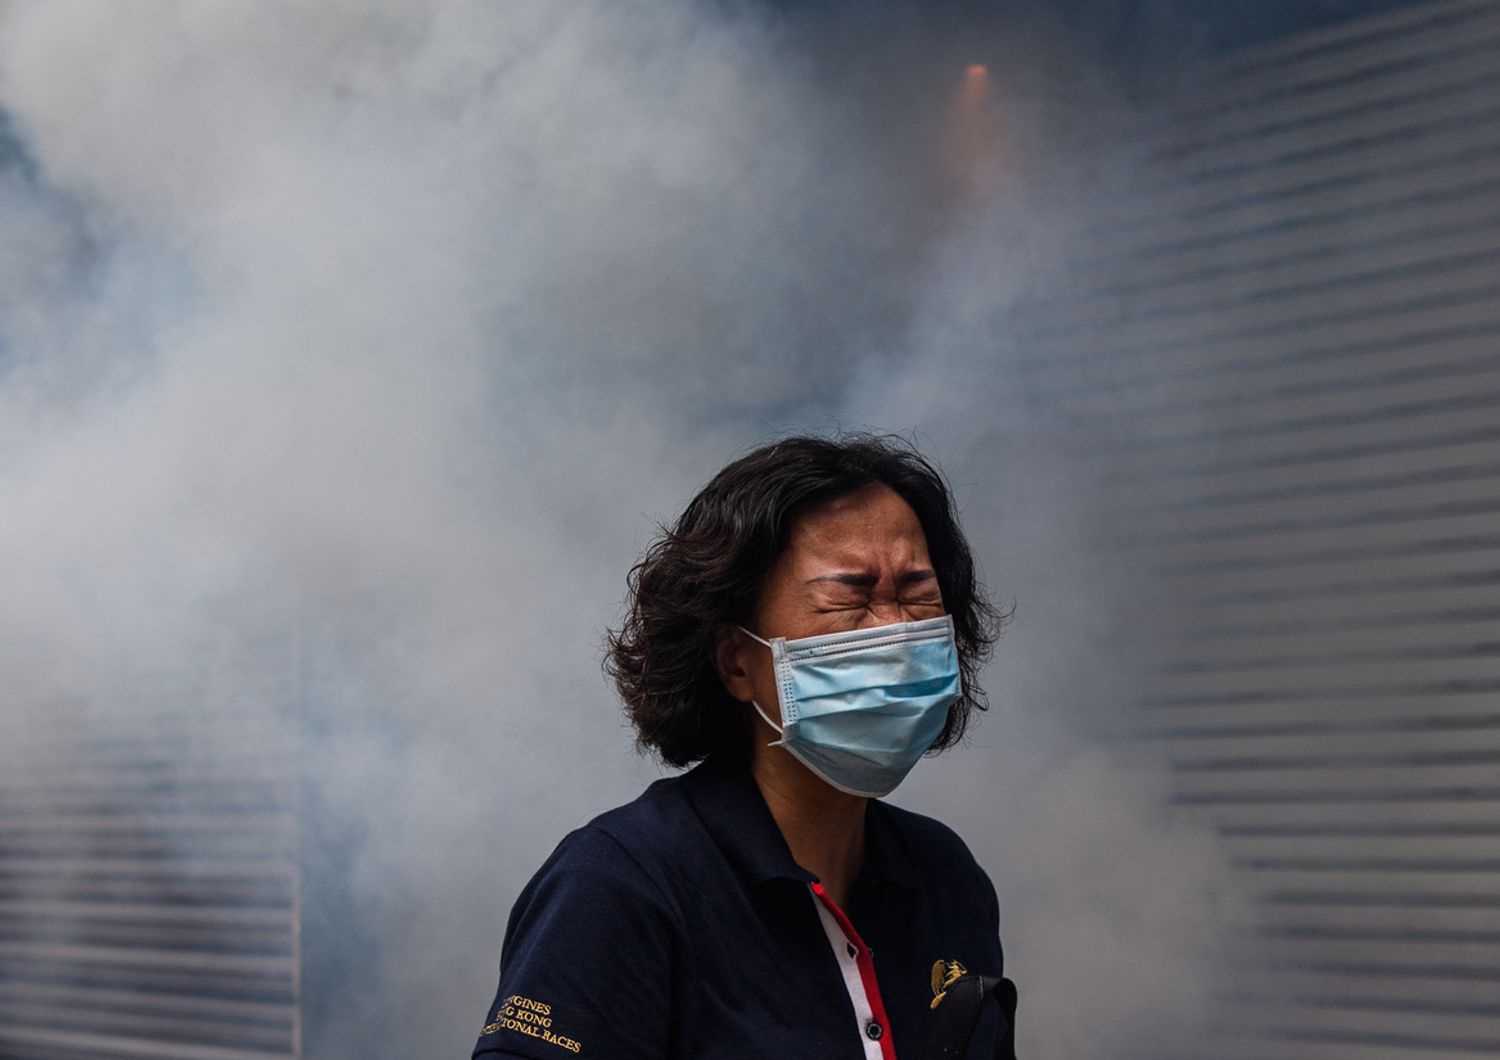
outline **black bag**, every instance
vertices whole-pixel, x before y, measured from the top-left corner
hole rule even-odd
[[[932,1021],[917,1060],[963,1060],[973,1037],[985,1000],[993,995],[999,1005],[1006,1023],[1002,1040],[995,1055],[995,1060],[1015,1060],[1014,1027],[1017,993],[1014,983],[1008,979],[966,973],[948,983],[934,1005]]]

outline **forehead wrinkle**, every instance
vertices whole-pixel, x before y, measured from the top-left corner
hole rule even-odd
[[[807,584],[831,582],[862,586],[872,586],[888,578],[903,582],[911,580],[913,575],[931,569],[922,538],[901,534],[891,537],[883,535],[874,538],[860,534],[810,535],[795,551],[795,569]]]
[[[903,498],[885,486],[879,485],[800,511],[791,522],[787,544],[776,565],[808,589],[820,578],[831,574],[849,573],[871,577],[871,586],[886,578],[906,577],[905,569],[914,565],[930,567],[925,535],[919,519]]]

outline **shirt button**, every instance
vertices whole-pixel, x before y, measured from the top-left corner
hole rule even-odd
[[[873,1040],[879,1040],[883,1034],[883,1028],[878,1022],[872,1021],[865,1028],[867,1036]]]

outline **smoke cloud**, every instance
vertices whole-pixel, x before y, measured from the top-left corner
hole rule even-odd
[[[865,426],[908,432],[950,472],[991,587],[1018,610],[988,679],[994,705],[967,747],[922,765],[897,800],[953,823],[991,872],[1001,896],[1010,973],[1023,991],[1021,1048],[1033,1057],[1157,1055],[1203,1018],[1233,895],[1209,837],[1164,815],[1160,771],[1115,742],[1147,593],[1093,529],[1092,486],[1062,427],[1037,413],[1015,382],[1005,329],[1014,303],[1055,288],[1079,218],[1124,156],[1093,144],[1111,116],[1089,41],[1065,40],[1048,27],[890,9],[853,16],[721,4],[381,2],[377,4],[14,4],[0,13],[0,648],[8,731],[39,733],[65,701],[91,726],[123,728],[159,707],[147,689],[216,657],[212,715],[239,723],[212,751],[221,762],[252,761],[286,731],[247,676],[267,639],[294,645],[305,813],[307,1055],[466,1055],[490,998],[505,912],[561,834],[663,773],[639,757],[598,667],[602,632],[618,616],[626,571],[652,533],[727,459],[785,430]],[[989,64],[990,94],[965,97],[965,67]]]

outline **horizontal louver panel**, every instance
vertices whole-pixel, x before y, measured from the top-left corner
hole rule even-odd
[[[134,1057],[242,1060],[297,1056],[300,1051],[298,768],[293,657],[284,638],[259,645],[238,670],[194,681],[179,675],[143,676],[113,704],[58,704],[54,709],[21,711],[27,726],[5,733],[7,766],[0,778],[0,1054],[9,1057]],[[233,699],[214,695],[215,686],[237,689]]]
[[[1212,1055],[1293,1057],[1500,1056],[1500,7],[1460,0],[1423,5],[1285,42],[1224,62],[1187,107],[1139,131],[1151,162],[1089,234],[1088,248],[1051,295],[1008,316],[1006,343],[1019,353],[1011,385],[1062,423],[1091,425],[1068,440],[1093,465],[1111,536],[1128,564],[1154,571],[1158,628],[1116,730],[1121,755],[1152,754],[1167,765],[1172,811],[1212,826],[1252,905],[1240,931],[1236,989],[1224,993]]]

